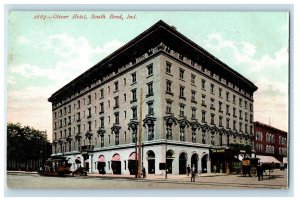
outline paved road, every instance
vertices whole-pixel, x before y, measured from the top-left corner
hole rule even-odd
[[[20,172],[9,172],[7,175],[7,187],[13,189],[250,189],[287,189],[287,171],[283,171],[275,170],[270,177],[265,176],[263,181],[258,181],[256,177],[242,177],[239,175],[220,175],[215,174],[198,176],[196,178],[196,182],[190,182],[190,178],[185,175],[168,175],[168,179],[166,181],[163,175],[147,175],[147,179],[134,179],[134,176],[127,176],[106,175],[92,174],[88,176],[79,176],[71,177],[73,176],[59,177],[46,177],[28,173]]]

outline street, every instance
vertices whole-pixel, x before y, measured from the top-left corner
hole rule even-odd
[[[9,172],[7,175],[7,185],[9,189],[287,189],[287,171],[274,170],[271,174],[271,177],[265,175],[263,181],[258,181],[257,177],[242,177],[238,175],[212,174],[208,174],[197,176],[195,182],[190,182],[190,178],[186,175],[168,175],[168,179],[164,179],[164,175],[147,175],[147,178],[143,179],[135,179],[133,175],[107,175],[91,174],[88,176],[81,176],[49,177],[41,176],[35,173],[17,172]]]

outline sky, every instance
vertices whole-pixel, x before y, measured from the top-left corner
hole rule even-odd
[[[7,63],[7,121],[14,123],[19,122],[23,125],[28,125],[40,130],[47,130],[50,140],[52,140],[52,120],[51,103],[47,100],[52,94],[79,75],[148,28],[159,20],[163,20],[168,24],[176,27],[178,31],[202,47],[255,84],[259,88],[254,94],[254,120],[271,125],[282,130],[288,131],[288,114],[289,30],[289,17],[287,12],[179,12],[175,11],[163,12],[152,11],[140,12],[133,11],[127,12],[101,12],[95,11],[89,12],[71,11],[67,12],[27,11],[11,11],[8,16]],[[71,19],[74,14],[85,15],[87,19]],[[94,15],[105,15],[106,19],[90,19]],[[109,19],[111,15],[118,16],[122,15],[122,19]],[[56,18],[69,15],[68,19]],[[128,15],[136,17],[133,19],[127,19]],[[53,17],[44,19],[44,16]]]

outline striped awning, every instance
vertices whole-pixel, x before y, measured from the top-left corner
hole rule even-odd
[[[131,153],[128,160],[136,160],[137,159],[138,161],[138,155],[134,152],[132,153]]]
[[[112,159],[111,161],[121,161],[120,156],[119,154],[115,154]]]
[[[98,158],[98,162],[105,162],[105,157],[102,155]]]
[[[257,155],[256,157],[260,159],[260,163],[282,163],[274,157],[273,156],[269,156]]]

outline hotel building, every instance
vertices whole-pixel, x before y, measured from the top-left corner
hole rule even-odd
[[[230,144],[241,144],[253,146],[253,93],[258,89],[253,83],[180,33],[173,27],[160,20],[155,24],[57,91],[48,100],[52,103],[53,123],[53,155],[59,156],[63,155],[69,158],[74,167],[79,164],[88,167],[90,172],[95,172],[121,174],[134,174],[137,154],[136,147],[140,120],[142,124],[141,151],[140,155],[141,161],[148,174],[164,174],[164,163],[169,174],[185,174],[187,165],[194,166],[198,172],[210,172],[214,164],[224,168],[226,163],[231,163],[227,159],[223,158],[214,159],[213,155],[229,148]],[[142,119],[138,118],[142,107]]]

